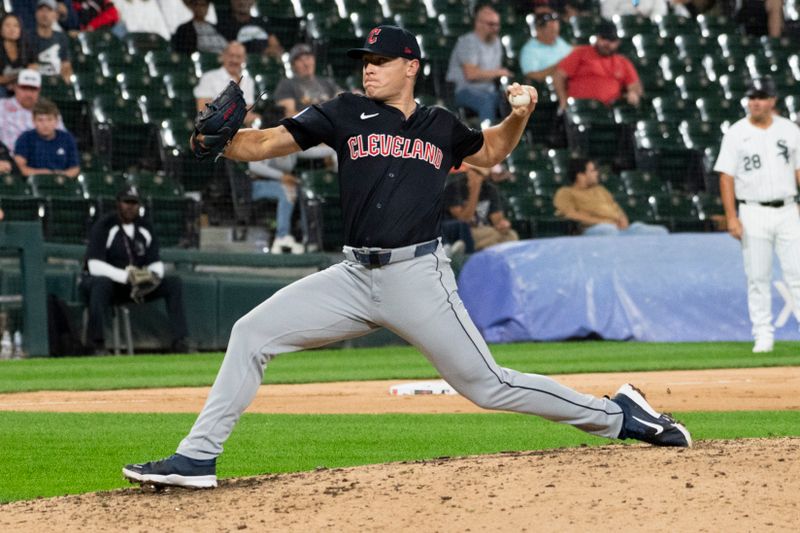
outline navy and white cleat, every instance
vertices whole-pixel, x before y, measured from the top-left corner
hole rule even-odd
[[[212,488],[217,487],[216,467],[216,459],[204,460],[195,460],[179,454],[175,454],[165,459],[141,464],[128,464],[122,470],[123,476],[131,482],[159,487],[166,486],[173,486],[189,488]]]
[[[689,431],[680,423],[668,414],[659,413],[652,408],[645,398],[643,393],[631,384],[624,384],[611,399],[621,407],[624,416],[622,429],[618,439],[635,439],[655,445],[662,446],[691,447],[692,441]]]

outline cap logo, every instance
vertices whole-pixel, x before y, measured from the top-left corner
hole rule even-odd
[[[380,34],[381,30],[380,28],[375,28],[370,31],[367,41],[370,44],[374,44],[376,43],[378,39],[378,35]]]
[[[409,47],[405,47],[404,50],[403,54],[411,54],[413,53],[411,49]]]

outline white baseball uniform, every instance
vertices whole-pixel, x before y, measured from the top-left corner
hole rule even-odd
[[[748,286],[748,308],[753,327],[753,334],[756,339],[772,339],[774,332],[771,309],[771,280],[773,269],[773,254],[777,253],[786,282],[796,302],[800,303],[800,215],[795,199],[797,192],[796,172],[800,167],[800,127],[783,117],[774,116],[772,124],[766,129],[755,127],[747,117],[738,121],[725,133],[714,170],[733,176],[735,194],[739,208],[739,217],[743,226],[742,247]],[[795,315],[800,323],[800,314],[795,309]]]

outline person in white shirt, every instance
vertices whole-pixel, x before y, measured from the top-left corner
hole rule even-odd
[[[203,74],[193,92],[198,112],[203,110],[205,106],[225,88],[231,80],[238,83],[242,89],[245,101],[249,107],[255,102],[255,86],[253,78],[244,73],[244,66],[246,59],[245,47],[240,42],[230,41],[220,56],[222,67],[211,70]],[[252,111],[248,111],[244,122],[245,126],[251,126],[259,116]]]
[[[603,18],[611,20],[614,15],[641,15],[649,18],[653,20],[660,16],[666,15],[668,11],[668,4],[667,0],[640,0],[636,1],[628,0],[601,0],[600,12]]]
[[[792,122],[775,114],[777,94],[771,78],[754,79],[748,89],[748,115],[731,126],[724,136],[714,170],[720,173],[720,189],[729,233],[735,238],[741,240],[748,291],[748,307],[755,341],[753,353],[772,352],[774,343],[774,331],[771,308],[771,281],[773,270],[773,254],[777,253],[786,282],[795,302],[800,303],[800,216],[795,198],[800,177],[800,128]],[[795,307],[795,316],[800,322],[800,311]]]

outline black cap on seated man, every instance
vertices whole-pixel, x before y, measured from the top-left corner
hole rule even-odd
[[[753,79],[748,85],[746,96],[750,98],[759,98],[764,99],[777,97],[777,91],[774,83],[771,77],[767,76]]]
[[[347,55],[352,58],[359,59],[366,54],[374,54],[393,58],[400,57],[411,60],[415,59],[419,60],[421,56],[419,45],[414,35],[404,29],[394,26],[383,25],[372,29],[368,35],[362,48],[356,48],[348,50]]]

